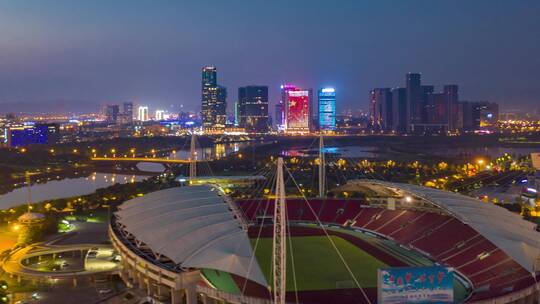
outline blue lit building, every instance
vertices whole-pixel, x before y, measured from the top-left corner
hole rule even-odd
[[[320,130],[334,130],[336,126],[336,94],[334,88],[323,88],[318,91],[318,106],[319,126]]]
[[[32,144],[44,144],[48,143],[49,127],[46,125],[35,125],[33,126],[29,126],[13,127],[6,130],[6,141],[10,147],[19,147],[26,146]]]

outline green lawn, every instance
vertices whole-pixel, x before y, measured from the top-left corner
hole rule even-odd
[[[218,289],[229,293],[236,294],[240,294],[240,289],[236,284],[234,280],[229,273],[221,271],[210,269],[202,269],[202,272],[205,278],[214,286]]]
[[[310,236],[306,237],[293,237],[292,242],[297,286],[300,291],[333,289],[340,288],[357,288],[351,276],[337,254],[331,243],[326,236]],[[336,236],[331,237],[362,287],[377,287],[377,269],[387,267],[387,265],[345,240]],[[272,238],[260,238],[256,252],[257,259],[270,285],[272,284],[271,277],[271,268]],[[294,291],[293,278],[293,271],[290,246],[288,246],[287,269],[287,291]],[[255,240],[252,240],[252,246],[255,247]]]

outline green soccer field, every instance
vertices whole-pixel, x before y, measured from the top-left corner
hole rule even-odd
[[[288,241],[287,272],[287,291],[294,291],[293,270],[291,252],[294,259],[297,287],[299,291],[320,290],[344,288],[357,288],[356,284],[331,243],[326,236],[292,237],[292,250]],[[387,267],[387,265],[345,240],[336,236],[330,236],[362,287],[377,287],[377,269]],[[269,284],[272,285],[271,270],[272,238],[261,238],[258,243],[256,251],[256,256]],[[252,245],[255,249],[256,240],[252,239]]]

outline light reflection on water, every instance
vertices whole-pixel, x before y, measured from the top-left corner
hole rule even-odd
[[[379,156],[378,148],[373,146],[347,146],[341,147],[329,146],[324,148],[325,154],[335,154],[336,156],[350,158],[373,158]],[[317,156],[318,152],[318,148],[289,148],[291,149],[282,150],[281,154],[285,156],[298,157]]]
[[[225,157],[230,154],[237,152],[253,144],[254,143],[248,142],[235,142],[237,143],[216,144],[211,147],[199,148],[196,149],[197,159],[215,160],[214,159],[218,160]],[[175,151],[169,155],[169,159],[182,159],[187,160],[190,155],[190,150],[178,150],[180,151]]]
[[[47,181],[46,183],[32,185],[31,190],[32,202],[36,202],[60,198],[89,194],[100,188],[104,188],[112,185],[116,183],[124,184],[144,180],[145,176],[100,173],[93,172],[90,176],[68,179]],[[28,187],[22,187],[0,196],[0,209],[5,209],[24,204],[28,202]]]

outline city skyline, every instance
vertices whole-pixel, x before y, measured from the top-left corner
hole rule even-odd
[[[499,103],[503,109],[532,107],[537,104],[540,89],[537,85],[540,63],[536,57],[540,44],[533,35],[540,26],[534,13],[537,2],[523,1],[509,3],[486,1],[447,3],[410,2],[403,4],[391,2],[373,3],[346,2],[339,6],[326,6],[322,11],[323,2],[297,2],[282,11],[280,3],[267,4],[263,13],[249,14],[263,7],[260,3],[187,3],[183,5],[165,2],[160,5],[94,2],[82,5],[61,1],[54,4],[21,1],[0,4],[1,49],[6,57],[1,57],[0,84],[0,104],[17,112],[27,104],[38,104],[37,108],[58,110],[51,103],[62,109],[87,111],[101,104],[131,102],[176,112],[182,109],[200,111],[200,67],[214,64],[220,71],[220,84],[229,89],[228,112],[232,114],[232,106],[237,100],[237,88],[255,84],[268,86],[270,108],[279,100],[279,84],[292,83],[307,88],[335,87],[340,93],[337,112],[347,109],[369,109],[366,94],[372,87],[396,87],[401,85],[402,75],[408,72],[420,72],[438,87],[448,82],[460,85],[460,95],[469,100],[486,100]],[[285,18],[297,16],[301,22],[284,26],[271,23],[277,16]],[[387,13],[388,23],[371,26],[377,11]],[[204,23],[201,17],[206,12],[218,14],[217,20]],[[329,23],[320,21],[329,16],[340,16]],[[152,22],[156,16],[161,16],[160,22]],[[406,10],[409,6],[419,8],[413,11]],[[404,30],[401,26],[405,21],[408,27]],[[373,39],[385,36],[392,39]],[[253,38],[260,42],[253,46]],[[246,22],[253,25],[245,29]]]
[[[540,73],[540,0],[340,0],[228,0],[108,0],[0,1],[0,304],[118,303],[203,304],[232,303],[267,304],[487,303],[540,304]]]

